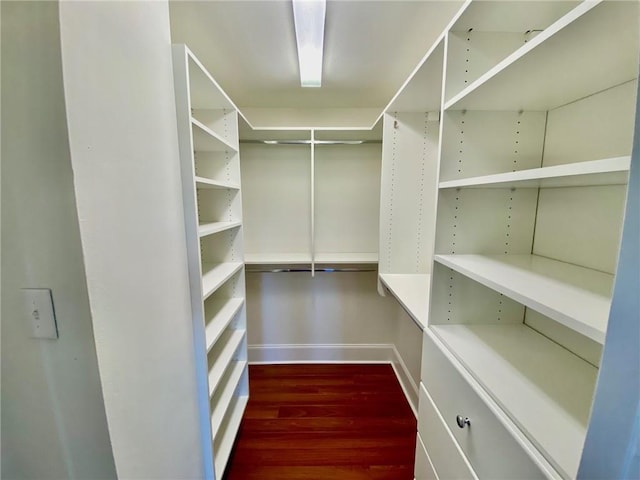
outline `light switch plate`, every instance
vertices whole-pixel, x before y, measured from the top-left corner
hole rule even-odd
[[[51,290],[38,288],[37,289],[26,288],[22,290],[24,302],[24,311],[26,320],[30,323],[32,332],[31,338],[53,339],[57,339],[58,335]]]

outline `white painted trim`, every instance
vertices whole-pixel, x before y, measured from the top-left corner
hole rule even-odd
[[[391,365],[409,404],[416,418],[418,414],[418,387],[413,380],[403,360],[394,344],[277,344],[275,345],[248,345],[248,354],[249,364],[280,364],[303,363],[387,363]]]
[[[405,363],[394,344],[393,346],[394,358],[391,365],[396,375],[407,400],[417,419],[418,416],[419,392],[419,388],[414,381]]]
[[[394,344],[278,344],[274,345],[248,345],[248,356],[250,364],[304,363],[391,363],[394,355]]]

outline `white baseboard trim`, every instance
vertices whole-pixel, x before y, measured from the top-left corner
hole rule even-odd
[[[412,409],[415,416],[418,417],[419,388],[414,381],[404,361],[395,346],[393,347],[394,357],[391,365],[394,370],[409,404]]]
[[[279,345],[248,345],[248,360],[250,364],[279,364],[302,363],[387,363],[391,364],[410,406],[417,418],[418,406],[418,387],[413,380],[401,356],[393,344],[281,344]]]
[[[390,363],[394,355],[394,344],[281,344],[279,345],[248,345],[248,359],[250,364],[304,363]]]

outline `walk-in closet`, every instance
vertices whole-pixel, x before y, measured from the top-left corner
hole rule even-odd
[[[262,480],[634,479],[640,477],[640,159],[640,2],[619,0],[458,0],[78,1],[0,1],[2,81],[2,478],[67,478]]]

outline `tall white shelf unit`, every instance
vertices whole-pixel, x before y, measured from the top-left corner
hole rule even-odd
[[[205,478],[222,478],[249,396],[247,361],[245,286],[243,254],[242,206],[239,157],[238,116],[237,108],[193,54],[185,45],[173,45],[173,58],[181,169],[197,380],[202,442],[205,460]]]
[[[241,130],[242,172],[245,191],[246,247],[245,263],[255,269],[268,268],[308,269],[313,273],[316,268],[359,268],[377,263],[378,202],[380,189],[381,133],[380,128],[357,130],[297,127],[277,130],[253,129],[249,127]]]
[[[575,478],[580,464],[607,326],[621,232],[631,154],[639,55],[639,4],[635,2],[467,2],[385,111],[380,247],[380,281],[424,328],[416,478]],[[432,136],[428,119],[439,120],[438,134]]]

